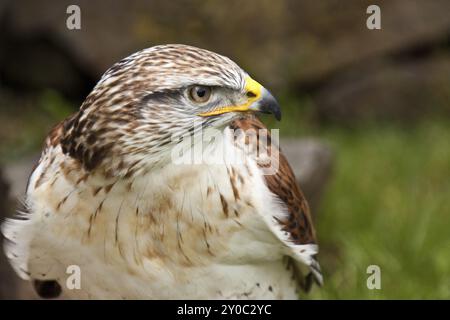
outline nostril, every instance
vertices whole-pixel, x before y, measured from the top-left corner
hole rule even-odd
[[[250,91],[249,90],[246,94],[247,97],[249,98],[253,98],[257,96],[254,92]]]

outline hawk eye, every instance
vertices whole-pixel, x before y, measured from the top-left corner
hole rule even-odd
[[[206,86],[194,86],[190,88],[188,93],[191,100],[197,103],[203,103],[208,101],[211,95],[211,88]]]

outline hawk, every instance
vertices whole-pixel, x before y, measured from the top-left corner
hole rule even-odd
[[[322,276],[316,257],[318,250],[315,233],[307,203],[295,180],[292,170],[275,141],[255,114],[259,112],[272,114],[279,120],[281,116],[280,107],[271,93],[228,58],[209,51],[185,45],[172,44],[155,46],[135,53],[115,64],[105,73],[76,113],[53,128],[47,138],[40,160],[29,179],[25,199],[26,210],[3,224],[2,231],[6,239],[5,252],[18,275],[33,282],[38,293],[45,298],[59,296],[87,299],[256,299],[297,299],[299,287],[307,291],[314,282],[322,284]],[[67,286],[72,266],[78,266],[80,286],[75,288]]]

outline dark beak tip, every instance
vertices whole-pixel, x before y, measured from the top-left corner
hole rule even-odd
[[[277,121],[280,121],[282,116],[281,109],[278,103],[274,98],[273,100],[268,102],[267,105],[267,109],[268,113],[274,114],[273,115]]]
[[[274,114],[275,118],[277,121],[281,121],[282,115],[281,117],[281,113],[279,110],[278,112]]]
[[[264,96],[263,94],[263,98],[259,101],[259,106],[260,106],[258,111],[264,113],[273,115],[277,121],[281,121],[281,109],[278,102],[270,92],[266,90]]]

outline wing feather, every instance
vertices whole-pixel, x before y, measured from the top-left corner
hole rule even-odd
[[[257,148],[266,148],[266,150],[259,150],[259,154],[266,152],[269,156],[277,152],[278,157],[271,157],[272,160],[278,160],[278,169],[275,173],[264,175],[265,182],[268,188],[281,202],[286,209],[286,214],[282,215],[273,216],[269,223],[274,223],[277,236],[289,249],[288,267],[292,267],[292,270],[302,288],[307,292],[311,286],[313,278],[318,285],[322,285],[322,276],[319,264],[316,259],[318,248],[315,231],[307,201],[296,181],[295,176],[286,158],[282,153],[278,145],[270,138],[270,133],[258,118],[254,117],[245,117],[233,122],[231,128],[235,130],[241,130],[246,134],[256,134],[256,139],[246,139],[246,143],[258,143]],[[259,144],[261,138],[260,134],[261,130],[266,130],[267,143],[263,144]],[[262,170],[268,164],[257,159],[258,166]],[[309,274],[304,277],[302,270],[306,265],[309,270]],[[269,229],[274,230],[273,225]],[[293,264],[291,258],[296,262]]]

